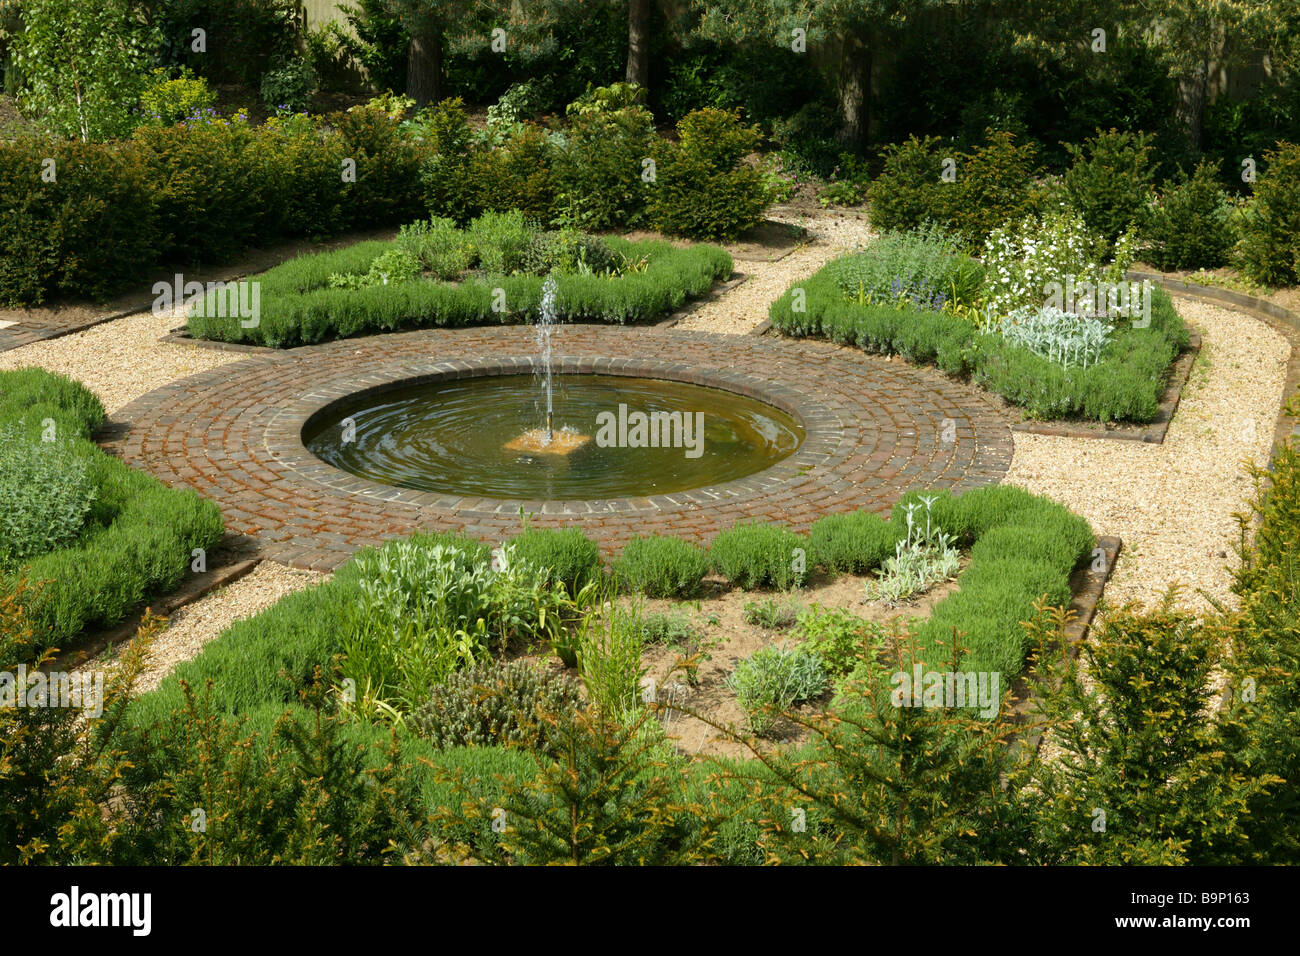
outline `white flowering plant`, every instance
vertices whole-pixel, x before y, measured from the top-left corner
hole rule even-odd
[[[1003,225],[991,233],[984,247],[985,279],[985,305],[982,330],[999,327],[1002,318],[1019,308],[1043,306],[1054,290],[1087,286],[1093,288],[1117,286],[1135,257],[1136,234],[1131,231],[1120,237],[1114,248],[1112,263],[1104,266],[1097,261],[1098,242],[1077,214],[1061,210]],[[1115,308],[1112,296],[1110,314],[1122,315],[1124,310]]]

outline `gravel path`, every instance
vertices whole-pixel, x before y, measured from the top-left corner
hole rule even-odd
[[[1242,510],[1253,485],[1243,469],[1244,460],[1267,461],[1283,394],[1289,347],[1284,337],[1254,318],[1211,305],[1176,298],[1179,313],[1203,334],[1203,346],[1165,439],[1160,446],[1118,441],[1059,438],[1016,433],[1013,461],[1004,481],[1055,498],[1089,519],[1098,533],[1121,535],[1124,546],[1104,596],[1112,606],[1134,599],[1149,604],[1159,599],[1171,582],[1186,586],[1179,603],[1190,609],[1208,608],[1196,588],[1232,606],[1230,569],[1239,532],[1232,513]]]
[[[156,316],[149,312],[132,315],[65,336],[43,341],[0,353],[0,370],[35,365],[80,380],[99,397],[110,415],[129,402],[176,379],[246,358],[241,354],[157,341],[184,321],[179,310],[175,313]]]
[[[808,241],[783,258],[773,262],[738,260],[735,268],[748,276],[745,282],[726,294],[700,307],[676,325],[677,329],[739,334],[747,334],[768,318],[768,308],[795,280],[812,275],[829,260],[866,244],[876,237],[865,219],[772,215],[772,220],[804,226],[809,232]]]
[[[250,617],[269,607],[285,595],[325,579],[328,575],[284,567],[270,562],[263,562],[246,576],[177,611],[170,619],[166,628],[155,637],[136,687],[137,694],[157,688],[177,664],[196,657],[203,646],[236,621]],[[102,656],[83,665],[82,669],[113,668],[115,660]]]

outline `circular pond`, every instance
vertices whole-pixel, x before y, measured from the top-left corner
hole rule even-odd
[[[521,499],[586,499],[659,495],[728,482],[763,470],[796,452],[804,438],[804,428],[793,417],[765,403],[724,390],[668,380],[604,375],[555,375],[552,441],[544,438],[545,413],[536,380],[528,375],[478,377],[400,385],[334,402],[306,424],[302,441],[314,455],[339,469],[383,484],[425,491]]]

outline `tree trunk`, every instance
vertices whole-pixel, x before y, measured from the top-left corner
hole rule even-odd
[[[635,83],[642,87],[649,87],[652,0],[629,0],[629,45],[625,79],[629,83]]]
[[[869,139],[871,132],[871,47],[860,32],[851,32],[844,38],[838,81],[838,94],[841,125],[839,138],[844,144],[860,149]]]
[[[423,107],[441,100],[441,80],[442,38],[440,29],[430,29],[412,34],[408,58],[407,95],[415,99],[417,107]]]
[[[1208,104],[1212,77],[1220,66],[1225,47],[1226,35],[1224,27],[1213,19],[1200,22],[1192,33],[1191,48],[1199,53],[1190,70],[1185,70],[1178,84],[1179,103],[1176,108],[1190,152],[1194,156],[1200,155],[1200,151],[1205,109]]]

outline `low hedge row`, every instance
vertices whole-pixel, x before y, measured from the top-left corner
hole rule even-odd
[[[225,531],[218,508],[191,491],[170,489],[144,472],[133,470],[89,441],[90,433],[103,422],[104,412],[96,396],[78,382],[37,368],[0,372],[0,426],[17,427],[38,442],[47,435],[67,446],[67,451],[86,466],[96,493],[81,533],[68,544],[26,560],[21,566],[0,571],[0,587],[11,593],[21,575],[34,587],[25,610],[45,647],[61,646],[90,626],[107,627],[118,623],[150,596],[175,589],[191,566],[193,549],[213,549]]]
[[[1069,575],[1095,544],[1087,522],[1056,503],[1010,486],[991,486],[955,496],[943,491],[930,494],[934,521],[971,552],[971,567],[961,576],[961,589],[938,604],[920,633],[950,642],[952,626],[966,633],[970,667],[1018,674],[1025,654],[1019,621],[1029,619],[1035,601],[1045,593],[1054,604],[1069,603]],[[293,701],[293,689],[340,651],[350,604],[356,601],[359,586],[355,560],[345,563],[328,582],[290,595],[257,616],[233,624],[195,658],[178,666],[167,683],[132,703],[133,722],[147,724],[159,721],[183,704],[180,679],[198,687],[213,679],[213,707],[217,712],[246,713],[259,706],[282,706]],[[741,587],[796,586],[817,565],[865,572],[876,569],[906,532],[902,506],[920,499],[915,491],[904,497],[889,520],[865,512],[819,519],[806,537],[776,525],[746,524],[720,534],[708,552],[709,564]],[[642,540],[615,562],[614,571],[622,582],[641,582],[642,589],[661,596],[692,595],[706,570],[700,550],[664,549],[654,537]],[[514,539],[532,562],[553,568],[569,587],[580,586],[600,571],[600,558],[594,545],[577,530],[527,529]],[[452,540],[453,536],[420,536],[430,543]],[[665,570],[662,577],[646,572],[657,567]]]
[[[206,309],[207,316],[190,315],[187,325],[191,336],[284,348],[365,334],[431,326],[458,327],[469,325],[524,321],[539,310],[544,279],[529,275],[475,278],[456,284],[418,280],[356,289],[328,288],[328,277],[334,273],[365,273],[375,258],[392,247],[390,243],[362,243],[339,251],[299,257],[260,275],[260,321],[247,329],[238,317],[217,317],[217,308]],[[702,244],[683,249],[662,241],[633,242],[613,237],[606,242],[616,252],[634,260],[648,260],[644,271],[630,271],[614,277],[574,274],[558,276],[555,308],[561,321],[637,322],[676,309],[688,298],[706,292],[715,280],[731,275],[733,259],[719,247]],[[503,290],[506,312],[493,311],[497,289]]]
[[[1067,368],[1007,342],[997,332],[979,333],[969,320],[942,312],[883,305],[863,305],[846,300],[830,266],[791,286],[770,308],[771,323],[785,335],[822,338],[875,353],[898,354],[913,362],[935,365],[951,375],[967,377],[1024,409],[1032,418],[1049,419],[1077,417],[1103,422],[1115,421],[1150,422],[1154,417],[1165,388],[1169,366],[1188,343],[1188,332],[1166,292],[1153,287],[1149,327],[1139,328],[1123,325],[1113,334],[1100,362],[1086,368]]]
[[[992,485],[955,496],[946,490],[925,493],[934,525],[951,535],[957,547],[970,550],[970,564],[960,577],[958,590],[937,604],[916,632],[918,648],[933,648],[936,661],[950,660],[953,629],[964,635],[963,669],[1017,675],[1022,668],[1027,648],[1020,622],[1032,618],[1035,602],[1044,595],[1051,605],[1064,606],[1071,600],[1070,574],[1092,551],[1096,541],[1088,522],[1056,503],[1013,486]],[[806,566],[863,573],[876,570],[907,534],[905,505],[921,502],[923,492],[908,492],[894,508],[889,521],[869,512],[827,516],[813,523],[807,538],[772,525],[743,525],[717,536],[712,549],[730,558],[738,537],[748,545],[747,568],[728,574],[729,560],[714,563],[733,583],[751,587],[758,577],[753,568],[789,569],[796,549],[806,550]],[[776,576],[758,585],[781,583]]]

